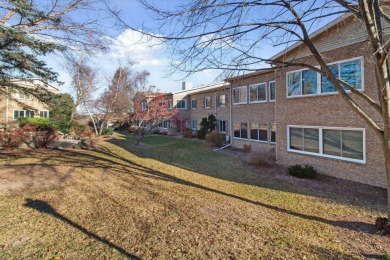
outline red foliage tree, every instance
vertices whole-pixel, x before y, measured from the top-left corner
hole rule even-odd
[[[136,143],[138,145],[141,138],[145,135],[149,134],[153,129],[157,127],[159,123],[167,120],[171,120],[177,112],[177,110],[169,108],[169,104],[168,95],[163,93],[155,92],[153,90],[154,86],[151,86],[149,90],[144,92],[139,92],[135,95],[134,106],[134,113],[133,120],[138,128],[138,137]]]

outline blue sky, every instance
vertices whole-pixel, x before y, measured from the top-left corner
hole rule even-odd
[[[214,83],[223,79],[220,75],[220,71],[210,70],[197,73],[188,77],[182,73],[169,74],[171,60],[177,57],[171,57],[171,52],[155,38],[151,39],[144,36],[140,33],[127,29],[114,29],[108,32],[112,39],[112,43],[107,52],[99,54],[91,58],[91,63],[98,71],[100,76],[99,80],[100,92],[107,86],[107,82],[112,76],[116,68],[121,65],[125,65],[131,60],[138,63],[133,68],[136,70],[146,70],[150,72],[149,85],[155,85],[160,91],[167,92],[173,92],[181,89],[181,81],[191,81],[194,87],[202,85]],[[154,21],[136,0],[128,0],[126,1],[116,0],[111,2],[116,5],[118,9],[122,10],[121,15],[125,22],[137,28],[152,27],[157,27]],[[60,88],[62,92],[71,92],[70,85],[71,80],[67,72],[63,67],[63,61],[57,57],[53,56],[45,57],[47,64],[60,74],[59,80],[65,83]],[[270,57],[282,49],[280,48],[275,48],[270,45],[265,45],[261,47],[262,55]],[[181,2],[177,0],[171,0],[169,1],[158,1],[155,3],[173,6]],[[152,33],[158,34],[160,32],[156,30]]]

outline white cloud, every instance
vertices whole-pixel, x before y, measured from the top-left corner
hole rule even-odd
[[[130,60],[137,63],[136,66],[142,67],[155,66],[159,66],[168,64],[169,60],[167,58],[163,57],[165,46],[161,39],[145,35],[139,32],[127,29],[116,38],[112,40],[112,46],[110,49],[109,54],[110,58],[121,60]]]

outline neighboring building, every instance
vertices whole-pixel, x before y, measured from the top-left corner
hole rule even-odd
[[[13,82],[23,87],[11,93],[10,87],[5,90],[9,92],[11,96],[3,95],[0,96],[0,128],[4,128],[15,127],[18,125],[18,119],[21,117],[49,117],[49,109],[46,104],[43,103],[35,98],[30,94],[22,90],[22,88],[29,89],[42,88],[47,91],[52,93],[56,93],[60,90],[50,84],[44,83],[38,79],[32,79],[31,81],[17,80]]]

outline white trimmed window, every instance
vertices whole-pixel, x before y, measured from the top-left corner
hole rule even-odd
[[[249,86],[250,92],[249,96],[250,100],[250,103],[261,102],[266,102],[267,100],[267,84],[265,83],[261,83],[259,84],[251,85]]]
[[[275,81],[271,81],[270,83],[269,81],[269,101],[275,101],[276,97],[276,86]]]
[[[48,118],[49,116],[49,111],[40,111],[40,117],[43,118]]]
[[[233,88],[232,92],[233,104],[240,104],[247,103],[247,87],[245,86],[241,87],[239,87]]]
[[[197,107],[197,100],[196,99],[192,99],[191,102],[191,109],[196,109]]]
[[[217,98],[217,107],[225,107],[226,105],[226,95],[222,94],[224,95],[218,95]]]
[[[307,69],[293,71],[287,73],[287,97],[295,96],[314,95],[337,92],[335,88],[328,79],[313,70]],[[328,66],[334,75],[338,78],[350,84],[354,89],[363,90],[363,62],[362,58],[356,58],[354,59],[328,64]]]
[[[31,95],[25,91],[21,90],[23,89],[18,89],[16,92],[16,98],[19,99],[27,100],[31,100]]]
[[[248,124],[246,123],[235,123],[234,122],[233,127],[234,138],[244,139],[248,139]]]
[[[197,120],[191,120],[191,129],[193,130],[197,130]]]
[[[264,124],[250,123],[250,140],[252,140],[264,142],[268,142],[268,125],[266,124]]]
[[[204,108],[211,108],[211,97],[204,97]]]
[[[227,121],[223,120],[219,120],[218,123],[218,131],[222,133],[226,133],[226,131]]]
[[[292,126],[288,126],[288,151],[330,158],[362,163],[365,163],[365,129],[347,128],[323,127]]]
[[[270,126],[270,143],[271,143],[275,144],[276,142],[276,125],[275,123],[271,123]]]
[[[17,120],[19,118],[23,118],[21,117],[28,118],[33,118],[34,116],[34,111],[24,110],[14,110],[14,120]]]
[[[187,109],[187,100],[185,99],[181,99],[183,100],[179,100],[175,101],[177,102],[176,108],[179,109]]]

